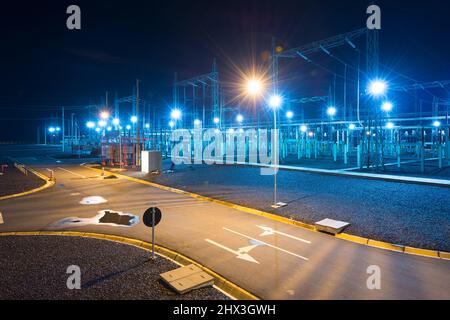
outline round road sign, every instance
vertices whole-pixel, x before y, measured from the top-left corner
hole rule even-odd
[[[157,225],[160,223],[162,216],[161,210],[160,209],[156,207],[153,207],[146,210],[143,216],[143,223],[148,227],[152,227]],[[153,211],[154,213],[155,218],[154,222],[155,222],[153,226]]]

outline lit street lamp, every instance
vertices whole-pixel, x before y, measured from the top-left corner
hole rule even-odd
[[[386,124],[386,128],[389,129],[394,129],[395,125],[393,124],[395,123],[389,122]]]
[[[102,111],[100,114],[100,118],[104,120],[107,120],[110,116],[109,112],[107,111]]]
[[[337,109],[333,106],[331,106],[327,108],[327,115],[331,117],[334,117],[337,113]]]
[[[180,120],[182,116],[182,114],[181,110],[177,109],[173,109],[171,112],[171,118],[174,120]]]
[[[375,96],[375,97],[384,95],[386,92],[388,87],[386,82],[382,80],[374,80],[369,83],[368,90],[371,95]]]
[[[286,118],[290,120],[291,119],[294,117],[294,113],[291,111],[287,111],[286,114]]]
[[[247,82],[247,93],[253,96],[259,95],[262,94],[263,88],[263,86],[262,81],[261,81],[257,79],[252,79]]]
[[[309,128],[305,125],[302,125],[300,128],[301,132],[306,133],[308,129]]]
[[[393,109],[393,104],[390,102],[384,102],[382,105],[382,110],[386,112],[391,112]]]

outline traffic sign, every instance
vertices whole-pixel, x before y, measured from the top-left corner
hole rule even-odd
[[[150,207],[152,208],[147,209],[144,214],[143,217],[143,222],[147,227],[151,227],[152,229],[152,257],[154,260],[155,256],[155,227],[160,223],[162,216],[161,210],[159,208],[155,207]]]
[[[160,209],[156,207],[153,207],[146,210],[143,216],[143,223],[148,227],[152,227],[156,226],[160,223],[162,216],[161,210]],[[153,214],[154,212],[154,216],[153,218]]]

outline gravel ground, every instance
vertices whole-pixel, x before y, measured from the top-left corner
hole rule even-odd
[[[49,236],[7,236],[0,239],[0,300],[105,300],[109,299],[122,300],[134,299],[145,300],[223,300],[228,298],[212,287],[196,290],[181,296],[168,289],[159,279],[159,274],[177,268],[175,264],[158,256],[156,260],[149,260],[149,252],[132,246],[101,240],[84,238]],[[67,280],[70,275],[65,272],[70,265],[78,265],[81,270],[81,290],[69,290],[66,285]]]
[[[174,174],[166,174],[156,177],[130,171],[127,174],[208,196],[259,209],[308,223],[312,223],[328,218],[350,222],[351,226],[345,232],[352,234],[393,243],[437,250],[450,251],[450,191],[446,188],[341,177],[280,170],[278,177],[279,200],[288,203],[287,207],[276,210],[270,208],[273,195],[273,176],[261,176],[258,168],[231,166],[205,166],[177,166]]]
[[[15,168],[13,163],[10,160],[0,156],[0,164],[6,164],[9,166],[6,172],[2,175],[0,175],[0,196],[9,195],[31,190],[39,187],[44,185],[44,181],[33,174],[26,175],[21,172]]]

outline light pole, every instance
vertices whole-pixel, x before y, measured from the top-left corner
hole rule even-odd
[[[277,201],[277,180],[279,160],[279,136],[277,124],[277,113],[282,104],[282,98],[278,95],[271,96],[269,101],[269,105],[273,110],[273,126],[274,130],[273,141],[273,151],[274,173],[274,184],[273,199],[273,203],[272,208],[277,209],[281,207],[286,206],[286,204]]]

